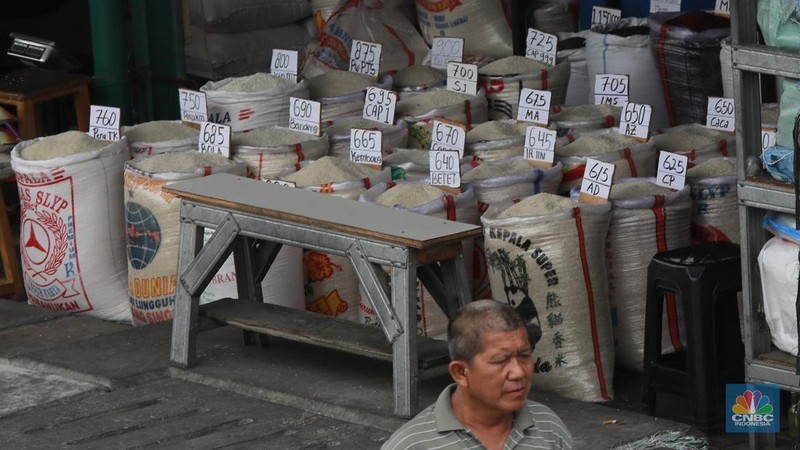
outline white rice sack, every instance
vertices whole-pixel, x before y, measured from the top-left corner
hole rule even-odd
[[[463,37],[465,44],[464,55],[485,55],[495,57],[503,57],[513,54],[511,21],[510,16],[506,3],[499,0],[463,0],[455,2],[450,0],[416,0],[418,24],[426,43],[431,47],[434,37]]]
[[[614,323],[617,366],[636,372],[642,372],[645,326],[645,316],[648,266],[656,253],[690,245],[690,229],[692,205],[688,186],[677,192],[655,185],[655,179],[629,179],[613,185],[611,191],[612,215],[607,237],[606,254],[609,280],[608,289]],[[681,301],[672,294],[666,294],[662,342],[662,353],[668,353],[682,349],[685,344],[685,329]]]
[[[473,156],[482,160],[495,160],[523,156],[525,136],[524,132],[517,125],[515,120],[507,119],[505,120],[491,120],[477,125],[466,133],[465,153]]]
[[[589,95],[589,85],[590,81],[588,76],[585,49],[585,40],[590,30],[586,30],[575,33],[573,32],[561,32],[557,33],[558,37],[557,56],[557,62],[565,59],[569,60],[571,69],[564,104],[569,106],[585,104]]]
[[[692,216],[692,243],[723,241],[740,243],[739,226],[739,211],[737,189],[736,160],[732,158],[712,158],[689,169],[686,180],[691,189],[691,195],[694,205]]]
[[[392,176],[392,180],[405,180],[430,179],[430,155],[428,150],[424,149],[419,149],[395,148],[386,150],[383,160],[385,167],[391,168]],[[469,155],[460,159],[460,167],[468,163],[473,160]]]
[[[734,135],[722,131],[709,128],[699,124],[686,124],[670,128],[662,131],[651,139],[656,149],[686,155],[689,159],[690,167],[694,166],[694,161],[698,159],[702,160],[712,157],[736,156],[736,141]]]
[[[330,137],[330,155],[339,157],[350,158],[350,132],[352,128],[379,130],[382,132],[382,150],[385,151],[392,148],[403,147],[406,145],[408,138],[408,130],[404,121],[400,118],[392,125],[377,122],[370,120],[356,117],[337,120],[332,126],[323,129]]]
[[[425,91],[434,88],[440,88],[446,86],[447,75],[445,70],[435,68],[428,65],[414,65],[402,69],[393,75],[393,87],[392,89],[400,93]]]
[[[415,94],[403,96],[396,104],[396,114],[403,116],[408,126],[409,136],[407,146],[413,148],[430,148],[432,127],[433,119],[443,118],[462,123],[469,126],[485,122],[488,117],[487,103],[484,89],[479,89],[476,96],[471,96],[442,89],[434,89]]]
[[[462,166],[462,187],[474,189],[480,215],[493,206],[507,207],[511,204],[541,192],[556,194],[560,185],[563,174],[560,162],[548,169],[542,169],[535,167],[528,161],[520,157],[489,161],[478,161]]]
[[[328,135],[324,133],[319,137],[281,127],[264,127],[245,132],[234,133],[231,139],[232,159],[246,163],[248,177],[260,180],[273,179],[293,168],[302,161],[315,160],[327,155],[329,151],[329,142]]]
[[[209,121],[230,126],[232,132],[245,131],[260,127],[280,125],[288,127],[289,113],[289,97],[309,98],[308,86],[305,80],[296,83],[270,74],[258,73],[242,77],[227,78],[219,81],[211,81],[202,86],[199,90],[206,93],[209,117]]]
[[[179,151],[197,150],[199,138],[199,131],[179,121],[152,121],[128,127],[123,127],[122,133],[127,139],[132,157],[147,155],[153,155],[166,152]]]
[[[321,121],[324,126],[329,125],[340,118],[361,117],[368,87],[379,87],[385,89],[391,89],[392,79],[391,75],[384,75],[377,80],[362,74],[340,70],[336,70],[316,76],[308,80],[310,98],[321,103]]]
[[[23,142],[14,147],[11,154],[11,163],[16,176],[20,200],[20,244],[23,278],[29,303],[43,308],[82,314],[106,320],[130,321],[130,311],[127,300],[122,172],[124,163],[129,156],[126,138],[113,143],[98,141],[81,132],[74,131]]]
[[[560,136],[580,130],[593,130],[611,128],[619,125],[622,108],[610,105],[579,105],[559,109],[557,112],[550,115],[550,119],[551,127],[554,126]]]
[[[721,66],[721,74],[723,90],[723,97],[728,98],[734,98],[732,61],[732,55],[730,37],[726,37],[720,41],[721,48],[719,57]]]
[[[605,261],[605,238],[609,222],[609,205],[578,205],[567,198],[540,192],[499,213],[494,207],[481,216],[493,298],[510,304],[518,310],[530,327],[538,326],[543,334],[534,354],[535,389],[580,401],[598,402],[611,400],[613,396],[614,353]]]
[[[570,73],[570,63],[568,59],[558,62],[554,67],[549,67],[543,63],[522,56],[514,55],[494,61],[479,68],[479,80],[481,85],[486,92],[489,110],[489,119],[495,120],[502,119],[517,119],[519,99],[522,88],[552,91],[551,104],[563,104],[565,100]]]
[[[772,342],[779,350],[798,356],[797,315],[795,304],[798,286],[798,253],[800,246],[793,240],[786,239],[781,235],[776,235],[767,241],[758,256],[758,268],[761,275],[761,282],[765,320],[769,328]]]

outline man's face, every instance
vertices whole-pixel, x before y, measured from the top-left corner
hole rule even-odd
[[[530,389],[533,370],[532,351],[525,328],[521,327],[512,332],[495,332],[485,333],[482,337],[482,351],[473,358],[471,362],[465,364],[466,392],[476,404],[485,409],[500,412],[515,412],[524,406]]]

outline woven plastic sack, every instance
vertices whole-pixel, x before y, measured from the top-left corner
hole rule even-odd
[[[517,124],[515,120],[508,119],[483,122],[467,132],[465,146],[465,155],[471,155],[476,159],[487,161],[522,156],[524,151],[525,127],[530,124]]]
[[[692,207],[688,185],[683,190],[664,195],[648,195],[637,198],[621,200],[612,200],[612,215],[606,246],[609,282],[608,286],[614,324],[617,366],[636,372],[642,371],[644,345],[647,272],[650,261],[656,253],[690,245],[690,230]],[[666,294],[665,313],[662,341],[662,353],[668,353],[682,349],[685,342],[685,328],[680,300],[671,294]],[[621,180],[618,184],[640,180]],[[612,199],[614,194],[612,185]]]
[[[513,54],[512,27],[509,6],[505,0],[416,0],[418,25],[425,40],[430,47],[434,37],[463,37],[465,44],[464,55],[483,55],[498,58]]]
[[[124,162],[130,157],[125,137],[97,150],[39,161],[24,160],[21,156],[23,149],[46,138],[24,141],[15,146],[11,153],[11,163],[16,176],[20,202],[20,246],[23,278],[29,304],[48,309],[82,314],[106,320],[130,321],[126,284],[125,237],[122,175]]]
[[[795,121],[800,112],[800,81],[796,80],[784,79],[783,84],[783,91],[780,98],[780,114],[778,122],[778,130],[776,140],[777,145],[785,147],[793,148],[794,144],[792,136]]]
[[[573,32],[575,29],[575,14],[574,9],[577,5],[578,1],[556,0],[544,4],[532,10],[529,17],[530,26],[536,29],[547,33],[554,34],[562,32]]]
[[[735,173],[728,175],[705,177],[687,177],[693,203],[693,207],[691,231],[693,243],[725,241],[724,242],[740,243],[739,224],[739,210],[737,190],[737,175]],[[736,158],[719,158],[735,164]]]
[[[442,193],[442,198],[412,208],[394,207],[402,210],[444,219],[471,224],[478,224],[479,220],[474,198],[474,193],[466,188],[461,194],[455,195]],[[449,320],[425,286],[417,279],[415,290],[417,294],[417,335],[443,340],[447,339],[447,328]],[[362,288],[359,306],[360,321],[365,324],[378,324],[377,315]],[[376,185],[361,194],[359,201],[374,204],[379,196],[395,186],[395,181]],[[473,273],[472,266],[473,238],[462,241],[464,259],[467,266],[467,274]],[[400,182],[400,184],[411,184],[428,185],[427,180],[415,180],[417,181]],[[383,267],[387,277],[387,281],[391,286],[391,267]]]
[[[731,41],[729,37],[722,40],[720,43],[721,48],[719,56],[721,70],[721,74],[723,90],[723,97],[728,98],[734,98],[733,78],[732,59]]]
[[[736,140],[733,134],[711,129],[699,124],[687,124],[660,131],[650,139],[657,150],[681,154],[688,156],[690,169],[696,160],[702,160],[712,157],[736,157]]]
[[[481,216],[493,298],[511,304],[522,314],[527,323],[541,327],[542,337],[535,351],[535,389],[580,401],[597,402],[611,400],[613,396],[614,353],[605,261],[605,239],[610,217],[610,205],[576,205],[573,210],[536,216],[496,219],[498,212],[494,207]]]
[[[419,115],[404,115],[403,118],[407,125],[409,134],[407,147],[430,149],[433,120],[443,118],[462,123],[469,126],[482,123],[488,120],[488,106],[484,89],[479,89],[476,96],[463,95],[464,101],[454,104],[438,106]],[[415,104],[417,96],[437,95],[440,90],[435,89],[405,96],[397,103],[396,114],[403,114],[404,109],[409,105]]]
[[[792,48],[796,49],[800,47],[800,18],[796,8],[796,0],[757,0],[757,21],[765,41],[768,46]]]
[[[593,105],[587,104],[561,108],[560,110],[550,115],[550,127],[556,129],[558,136],[562,136],[573,133],[580,130],[595,130],[614,127],[619,125],[622,108],[610,105]]]
[[[259,180],[274,179],[304,161],[312,161],[328,155],[330,143],[327,134],[323,133],[320,137],[312,140],[289,144],[256,146],[246,145],[234,145],[231,150],[232,159],[246,163],[246,173],[248,177]]]
[[[510,60],[524,57],[518,56],[511,56],[494,62],[479,68],[479,80],[480,84],[486,92],[486,97],[489,104],[489,120],[517,119],[519,99],[522,88],[527,88],[539,90],[546,90],[552,93],[551,104],[563,104],[565,100],[570,76],[570,60],[562,60],[552,67],[546,67],[528,72],[520,73],[513,71],[508,73],[498,70],[498,66]]]
[[[648,18],[652,46],[660,71],[668,116],[672,126],[687,123],[706,123],[708,96],[718,97],[723,94],[721,67],[718,63],[722,39],[730,35],[730,19],[701,11],[694,11],[686,13],[653,13]]]
[[[122,134],[126,135],[130,151],[131,157],[151,155],[175,151],[182,151],[197,150],[199,139],[199,131],[197,131],[196,136],[189,138],[179,138],[149,142],[143,141],[134,141],[130,139],[130,130],[134,127],[122,127]],[[179,121],[173,121],[173,123],[182,123]]]
[[[393,180],[407,180],[430,179],[430,156],[428,150],[424,149],[393,148],[386,150],[383,158],[384,166],[390,168]],[[464,156],[460,161],[460,167],[473,160],[472,156]]]
[[[278,87],[257,92],[231,92],[219,90],[224,86],[234,81],[235,78],[227,78],[220,81],[211,81],[202,86],[199,90],[206,93],[209,117],[210,121],[230,126],[232,132],[245,131],[260,127],[277,125],[288,126],[289,114],[289,97],[309,98],[309,94],[305,79],[293,84],[289,89]]]
[[[393,85],[392,89],[400,94],[424,91],[437,88],[442,88],[446,87],[447,74],[445,70],[437,69],[427,65],[415,65],[402,69],[393,75]]]
[[[597,74],[629,74],[629,101],[652,106],[651,128],[667,128],[669,124],[663,90],[660,80],[658,66],[650,46],[649,30],[646,19],[634,18],[630,17],[607,25],[593,27],[586,38],[586,50],[587,72],[589,80],[594,80]],[[594,83],[590,82],[588,103],[594,103]]]
[[[270,28],[295,22],[312,15],[307,0],[228,0],[224,2],[212,0],[199,0],[188,2],[191,22],[209,31],[220,33]]]
[[[128,291],[133,325],[143,325],[172,319],[178,276],[177,270],[180,216],[180,199],[173,194],[162,191],[163,187],[169,182],[203,177],[212,173],[232,173],[238,175],[244,175],[244,163],[218,163],[208,166],[201,166],[183,171],[167,172],[153,172],[136,168],[135,164],[149,157],[143,156],[125,164],[124,175],[128,273]],[[173,155],[202,155],[197,152],[183,153],[174,152]],[[220,269],[224,273],[229,269]]]
[[[329,155],[350,158],[350,128],[356,128],[378,130],[382,131],[382,152],[392,148],[400,148],[405,147],[408,139],[408,130],[405,122],[401,119],[397,119],[393,125],[389,125],[359,118],[346,118],[335,122],[332,126],[324,129],[329,134],[330,146]]]
[[[323,127],[330,126],[335,122],[344,118],[362,117],[366,94],[366,89],[341,95],[326,97],[312,97],[313,100],[320,102],[321,106],[321,112],[320,119]],[[390,90],[392,85],[392,77],[387,74],[381,76],[373,85],[380,88]],[[319,76],[325,76],[324,74]]]
[[[560,185],[563,174],[560,161],[556,163],[552,168],[542,169],[531,166],[530,171],[519,174],[507,174],[468,181],[463,181],[463,176],[471,170],[486,162],[476,160],[462,166],[462,187],[474,190],[479,213],[483,214],[491,207],[503,208],[508,207],[522,199],[541,192],[556,194]],[[521,157],[515,157],[510,160],[525,160]]]
[[[571,70],[564,105],[582,105],[586,103],[589,96],[589,81],[586,62],[585,41],[589,32],[588,30],[575,33],[569,32],[558,32],[557,61],[566,59],[570,61],[570,68]]]

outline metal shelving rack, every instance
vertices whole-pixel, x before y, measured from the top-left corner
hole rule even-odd
[[[767,174],[748,178],[745,171],[747,156],[759,156],[761,147],[760,142],[760,73],[790,78],[800,78],[800,52],[759,45],[756,16],[756,0],[733,0],[731,12],[732,26],[732,58],[734,89],[736,101],[736,132],[738,159],[738,186],[741,246],[745,336],[745,374],[747,382],[778,384],[782,390],[800,392],[800,376],[795,374],[795,357],[772,347],[768,326],[764,318],[761,280],[757,268],[757,256],[769,236],[760,223],[767,210],[794,214],[796,202],[793,185],[773,181]],[[774,446],[774,435],[750,435],[750,448],[765,448]]]

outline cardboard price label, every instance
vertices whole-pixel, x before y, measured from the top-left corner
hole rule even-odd
[[[528,28],[526,43],[526,50],[525,57],[542,62],[550,66],[554,66],[556,61],[557,47],[558,36],[540,31],[533,28]]]
[[[730,16],[730,6],[731,0],[716,0],[715,8],[714,13],[718,15],[725,16]]]
[[[735,131],[735,113],[734,98],[709,97],[708,103],[706,127],[731,132]]]
[[[594,97],[596,105],[605,104],[621,107],[624,103],[628,102],[629,88],[629,79],[628,75],[609,74],[597,74],[595,77],[595,92]]]
[[[352,128],[350,135],[350,160],[357,163],[375,166],[382,166],[382,132],[379,130],[369,130],[356,128]]]
[[[521,88],[519,102],[517,120],[520,121],[530,122],[538,124],[547,125],[549,118],[549,114],[551,102],[552,92],[527,88]]]
[[[431,136],[431,150],[449,150],[456,151],[459,157],[463,157],[466,138],[466,128],[463,124],[459,124],[455,122],[440,120],[433,120],[433,128]]]
[[[434,37],[431,50],[431,66],[440,69],[447,69],[448,62],[457,62],[461,63],[463,61],[464,39],[457,37]]]
[[[433,186],[445,186],[453,188],[459,188],[461,183],[460,172],[460,157],[458,152],[450,150],[435,150],[431,149],[429,153],[430,157],[430,184]]]
[[[526,129],[526,135],[524,149],[524,158],[528,160],[544,163],[543,167],[551,167],[554,161],[556,137],[557,131],[535,126],[528,126]]]
[[[199,124],[208,121],[207,101],[205,93],[197,91],[185,89],[178,89],[181,115],[181,120]]]
[[[478,66],[474,64],[469,64],[450,62],[447,66],[447,90],[473,96],[477,95]]]
[[[228,158],[230,157],[230,138],[231,130],[230,126],[208,122],[203,122],[201,126],[199,138],[199,149],[201,153],[213,153],[220,154]]]
[[[290,97],[289,122],[289,128],[296,131],[319,136],[321,128],[320,126],[321,108],[320,102],[312,101],[294,97]]]
[[[94,138],[99,140],[112,141],[118,141],[121,136],[120,132],[121,112],[120,108],[94,105],[90,105],[89,130],[88,134]]]
[[[660,12],[677,12],[681,10],[681,0],[651,0],[649,13]]]
[[[584,175],[581,186],[579,201],[583,203],[599,203],[607,201],[609,195],[615,169],[614,164],[602,162],[588,157],[585,167]]]
[[[593,6],[592,12],[591,25],[604,25],[612,23],[621,20],[621,10],[619,9],[602,7],[603,6]]]
[[[298,64],[298,52],[289,50],[278,49],[274,49],[273,48],[270,73],[278,77],[288,79],[297,82]]]
[[[688,167],[688,156],[678,154],[669,152],[661,151],[659,157],[656,184],[670,189],[679,190],[684,189]]]
[[[375,87],[369,87],[366,91],[365,103],[362,114],[362,118],[378,122],[391,125],[394,123],[395,110],[397,99],[397,94],[391,91]]]
[[[652,109],[650,105],[627,102],[623,108],[619,130],[620,134],[633,137],[642,140],[647,140],[649,133],[649,127],[652,111]]]
[[[775,146],[776,144],[777,130],[771,130],[773,129],[766,130],[762,129],[761,134],[761,145],[762,153],[767,149]]]
[[[351,46],[349,71],[364,74],[376,78],[378,77],[380,66],[382,48],[381,44],[358,40],[353,40]]]

